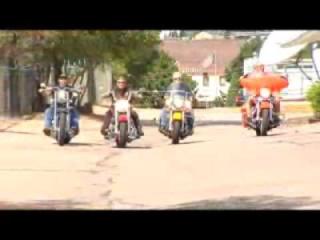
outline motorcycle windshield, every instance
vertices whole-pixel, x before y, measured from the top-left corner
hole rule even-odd
[[[169,90],[171,91],[167,91],[167,96],[170,96],[172,98],[182,98],[186,99],[191,96],[191,93],[183,90]]]

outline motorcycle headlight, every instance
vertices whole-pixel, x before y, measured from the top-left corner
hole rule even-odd
[[[182,108],[184,105],[184,100],[180,98],[175,98],[173,101],[173,103],[174,107],[178,108]]]
[[[118,100],[115,104],[115,110],[118,112],[127,112],[129,108],[129,104],[128,100]]]
[[[67,92],[64,90],[59,90],[57,93],[57,99],[59,103],[65,103],[67,100]]]
[[[186,101],[185,104],[185,108],[190,109],[192,109],[192,102],[190,101]]]
[[[261,88],[260,93],[260,94],[263,98],[267,98],[270,97],[271,93],[271,91],[269,89],[265,88]]]

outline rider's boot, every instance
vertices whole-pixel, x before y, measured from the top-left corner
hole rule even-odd
[[[275,112],[273,112],[273,117],[275,125],[278,126],[280,125],[280,120],[281,122],[279,115],[279,113]]]
[[[144,132],[143,132],[141,123],[138,117],[139,116],[136,116],[132,118],[133,120],[133,122],[137,130],[138,137],[144,136]]]
[[[71,128],[72,134],[74,136],[78,135],[79,133],[79,128],[75,127],[73,128]]]
[[[249,124],[247,123],[249,122],[247,110],[244,106],[242,109],[241,107],[242,117],[242,123],[243,127],[246,127],[244,128],[248,127]]]
[[[140,124],[137,128],[137,132],[139,136],[144,136],[144,133]]]
[[[106,112],[102,127],[101,126],[100,132],[106,139],[106,135],[107,136],[109,131],[108,131],[110,123],[111,123],[112,118],[112,114],[110,110],[107,112]]]
[[[44,128],[43,131],[46,136],[50,136],[51,134],[51,129],[49,128]]]

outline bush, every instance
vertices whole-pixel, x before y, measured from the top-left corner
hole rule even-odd
[[[235,99],[238,94],[238,92],[240,88],[240,77],[242,76],[243,72],[243,63],[246,58],[251,57],[252,57],[253,53],[258,51],[261,47],[263,42],[260,38],[255,38],[257,39],[250,40],[244,43],[240,50],[240,54],[233,60],[227,68],[225,74],[226,79],[229,83],[230,81],[230,86],[227,99],[227,106],[235,106],[236,104]]]
[[[319,115],[320,113],[320,82],[313,84],[309,90],[307,94],[307,100],[311,102],[312,109],[313,109],[316,115]]]
[[[138,107],[143,108],[162,108],[163,106],[163,100],[162,96],[156,93],[148,92],[143,92],[142,95],[142,97],[136,101],[135,105]]]
[[[227,101],[226,97],[227,98],[225,95],[221,95],[223,96],[216,97],[214,101],[213,102],[213,106],[216,107],[225,107],[226,105],[226,99]]]

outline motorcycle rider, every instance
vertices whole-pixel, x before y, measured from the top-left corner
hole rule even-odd
[[[170,91],[185,91],[183,92],[180,93],[184,95],[184,94],[188,94],[188,97],[192,97],[192,93],[189,87],[186,83],[182,81],[182,77],[180,72],[174,72],[172,77],[173,81],[172,82],[168,87],[164,98],[168,98],[170,95]],[[160,122],[159,131],[165,134],[167,128],[169,123],[169,113],[170,113],[166,106],[164,106],[160,113]],[[186,113],[187,124],[189,128],[191,136],[193,133],[194,116],[193,112],[189,112],[191,113]]]
[[[251,117],[255,104],[255,96],[257,96],[257,92],[254,90],[247,92],[250,94],[249,95],[246,102],[243,105],[241,111],[249,117]],[[274,114],[274,118],[278,123],[280,120],[279,116],[280,114],[280,92],[278,91],[274,91],[270,94],[274,97],[274,109],[273,107]],[[254,66],[254,71],[258,73],[261,72],[262,74],[265,70],[264,65],[259,63]],[[247,76],[247,75],[240,77],[240,80]]]
[[[54,111],[53,106],[50,105],[45,111],[44,116],[45,114],[45,126],[43,131],[46,136],[50,136],[51,135],[51,131],[52,123],[54,116]],[[72,108],[70,114],[71,114],[70,119],[71,117],[71,129],[73,132],[74,136],[78,134],[79,132],[79,121],[80,117],[78,111],[74,108]],[[67,87],[71,87],[69,78],[65,75],[64,76],[63,74],[59,76],[58,83],[57,87],[62,88]],[[43,94],[42,95],[50,97],[52,100],[53,94],[53,88],[51,87],[47,87],[44,89],[40,89],[39,92]],[[84,89],[80,90],[83,91],[83,90]]]
[[[112,92],[105,95],[104,97],[111,97],[112,103],[111,107],[110,108],[106,113],[105,115],[103,124],[100,131],[103,136],[106,136],[108,133],[109,126],[114,113],[114,104],[117,100],[122,99],[129,100],[130,105],[131,104],[134,98],[133,94],[130,89],[129,89],[127,80],[122,76],[117,80],[117,83],[116,88],[112,90]],[[132,109],[131,110],[131,116],[134,124],[137,130],[138,136],[144,136],[144,132],[143,132],[141,123],[137,112]]]

